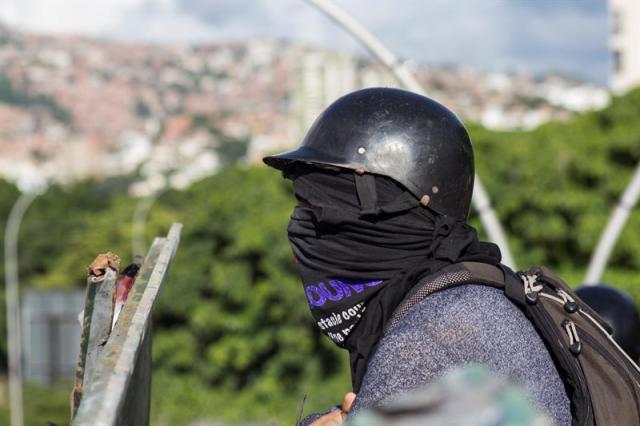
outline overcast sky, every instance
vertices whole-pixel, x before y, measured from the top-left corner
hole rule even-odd
[[[405,59],[429,65],[454,64],[492,70],[512,70],[536,73],[554,71],[604,84],[608,78],[609,58],[607,47],[608,22],[606,0],[335,0],[339,4],[379,37],[393,51]],[[113,39],[175,43],[247,39],[259,36],[278,37],[341,49],[359,51],[359,46],[331,21],[303,0],[0,0],[0,20],[19,28],[41,32],[89,34]]]

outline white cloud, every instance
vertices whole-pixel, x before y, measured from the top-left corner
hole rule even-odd
[[[208,25],[189,14],[179,10],[175,0],[19,0],[3,0],[0,6],[0,19],[12,26],[31,31],[50,33],[74,33],[129,40],[139,40],[163,42],[186,42],[199,41],[212,37],[213,33]]]
[[[118,0],[98,1],[76,0],[3,0],[0,6],[0,17],[10,25],[29,30],[56,33],[75,33],[98,34],[104,32],[117,25],[122,18],[144,4],[144,0]]]
[[[417,62],[434,64],[449,63],[492,69],[516,69],[537,72],[552,69],[580,75],[603,82],[607,74],[607,15],[605,0],[540,0],[532,1],[482,0],[335,0],[400,56]],[[0,0],[0,19],[22,28],[35,31],[84,33],[121,39],[169,42],[213,41],[264,36],[287,38],[342,49],[357,50],[359,44],[335,24],[303,0]]]
[[[196,17],[178,9],[176,3],[172,0],[147,0],[146,2],[128,13],[122,15],[119,21],[105,32],[103,36],[116,38],[124,40],[139,40],[166,43],[185,43],[206,41],[215,38],[215,33],[210,26]]]

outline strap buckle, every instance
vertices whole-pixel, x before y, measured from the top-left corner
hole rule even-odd
[[[569,337],[569,351],[576,356],[580,354],[582,345],[574,322],[567,319],[563,321],[562,326]]]
[[[538,294],[543,288],[543,284],[536,284],[537,280],[537,275],[529,275],[523,274],[519,276],[523,283],[525,295],[527,302],[533,304],[537,303],[538,299]]]
[[[568,293],[561,289],[560,288],[557,292],[558,296],[562,299],[564,303],[563,307],[564,307],[565,311],[571,314],[574,313],[578,310],[578,304],[575,299],[572,298]]]

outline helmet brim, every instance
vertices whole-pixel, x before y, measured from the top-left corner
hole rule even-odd
[[[269,166],[279,170],[283,170],[292,163],[297,162],[312,164],[320,166],[331,166],[351,169],[355,169],[357,165],[345,163],[343,159],[338,158],[308,147],[302,146],[297,149],[264,157],[263,162]]]

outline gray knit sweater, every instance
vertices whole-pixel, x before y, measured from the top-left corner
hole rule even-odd
[[[553,419],[555,425],[571,425],[570,405],[562,382],[546,348],[530,322],[503,294],[501,290],[479,285],[464,285],[432,294],[413,308],[390,333],[381,340],[377,350],[370,362],[360,391],[352,408],[351,415],[356,415],[360,409],[374,406],[394,396],[428,384],[454,368],[473,363],[480,364],[522,386],[529,392],[535,405]],[[313,417],[309,416],[303,424],[308,424]]]

